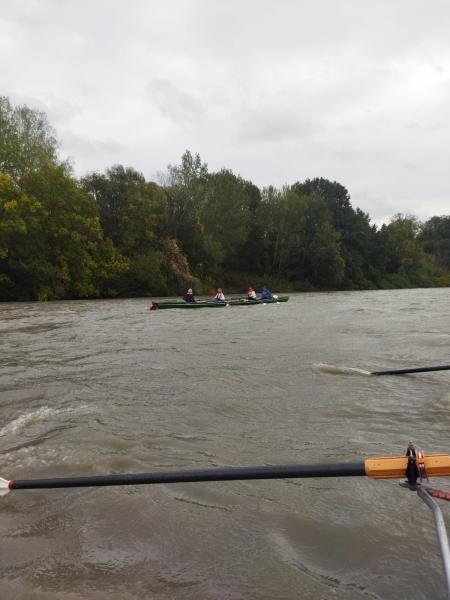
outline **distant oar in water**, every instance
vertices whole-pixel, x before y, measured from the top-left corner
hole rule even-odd
[[[442,366],[426,367],[412,368],[391,370],[374,372],[370,372],[370,375],[378,376],[385,375],[398,375],[412,373],[427,372],[447,370],[450,370],[450,365],[444,365]]]
[[[246,296],[242,296],[244,297],[230,298],[223,300],[225,301],[219,301],[222,302],[229,303],[247,300],[249,300],[250,299]],[[215,298],[195,298],[195,302],[204,303],[210,303],[215,302]],[[272,295],[271,298],[258,298],[252,299],[254,302],[257,301],[264,303],[265,300],[276,300],[278,299],[278,295]]]
[[[195,298],[195,302],[205,303],[206,302],[214,302],[215,300],[215,298]],[[245,298],[229,298],[220,302],[226,302],[242,300]]]

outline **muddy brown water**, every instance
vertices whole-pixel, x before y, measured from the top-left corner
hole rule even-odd
[[[287,304],[188,311],[149,311],[149,299],[16,304],[0,304],[0,477],[17,479],[219,467],[364,460],[373,456],[404,454],[410,439],[430,454],[450,451],[450,371],[375,379],[363,371],[450,363],[450,290],[439,289],[292,295]],[[356,478],[206,483],[66,490],[13,491],[0,500],[0,598],[33,600],[249,599],[354,599],[445,598],[444,580],[431,512],[414,494],[399,487],[398,482]]]

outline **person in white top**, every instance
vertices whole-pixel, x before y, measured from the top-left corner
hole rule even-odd
[[[218,288],[216,295],[214,299],[214,302],[221,302],[225,301],[225,297],[223,293],[221,288]]]
[[[250,300],[256,299],[256,294],[252,287],[250,287],[248,291],[248,295],[247,299]]]

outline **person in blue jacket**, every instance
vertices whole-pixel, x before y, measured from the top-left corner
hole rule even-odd
[[[187,292],[183,297],[183,300],[186,302],[196,303],[193,292],[191,288],[189,288]]]
[[[263,288],[263,290],[261,293],[261,299],[270,299],[272,298],[272,294],[271,293],[267,288],[265,285]]]

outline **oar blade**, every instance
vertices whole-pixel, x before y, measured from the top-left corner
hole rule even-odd
[[[7,494],[10,490],[9,485],[9,481],[6,480],[0,477],[0,497],[1,497]]]

